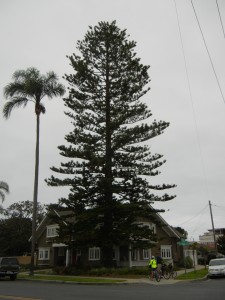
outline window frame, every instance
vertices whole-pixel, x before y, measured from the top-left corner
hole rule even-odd
[[[149,260],[150,258],[150,249],[143,249],[143,260]],[[145,255],[146,254],[148,255]]]
[[[88,256],[88,260],[93,261],[101,260],[100,259],[100,247],[93,247],[89,248]]]
[[[131,250],[133,251],[131,253],[132,261],[136,261],[139,260],[139,249],[135,249],[137,248]]]
[[[149,226],[150,230],[152,230],[153,234],[156,234],[156,224],[154,223],[150,223]]]
[[[172,245],[161,245],[161,257],[164,259],[172,259]]]
[[[58,234],[57,230],[59,227],[59,225],[57,224],[53,224],[55,225],[50,225],[46,226],[46,237],[49,238],[55,237],[59,235]]]
[[[153,234],[156,234],[156,224],[151,222],[142,222],[138,225],[142,227],[146,226],[151,230]]]
[[[50,258],[50,248],[48,247],[40,247],[38,250],[38,260],[49,260]],[[45,255],[46,253],[47,255],[47,256]]]

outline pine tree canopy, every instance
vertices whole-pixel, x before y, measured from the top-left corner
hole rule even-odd
[[[68,109],[66,115],[72,120],[73,130],[65,138],[68,144],[59,146],[60,154],[68,160],[59,167],[51,167],[52,171],[62,174],[59,178],[53,176],[46,181],[51,186],[70,186],[70,192],[67,198],[60,199],[59,203],[74,211],[76,218],[76,223],[73,229],[76,246],[89,245],[97,245],[103,249],[103,260],[106,267],[112,260],[112,250],[114,245],[131,243],[135,246],[148,247],[155,238],[149,228],[140,225],[141,218],[154,218],[155,210],[150,205],[156,201],[166,201],[175,198],[166,193],[160,196],[156,191],[168,189],[176,186],[164,184],[156,186],[150,183],[150,177],[159,174],[158,168],[166,162],[161,154],[151,154],[149,143],[151,139],[161,134],[170,124],[163,121],[150,120],[152,115],[146,103],[146,93],[150,90],[148,73],[149,67],[142,64],[134,51],[136,43],[130,40],[125,30],[120,30],[114,22],[99,22],[96,27],[90,27],[83,40],[77,43],[78,53],[67,57],[74,72],[65,75],[69,88],[69,96],[64,99],[65,105]]]

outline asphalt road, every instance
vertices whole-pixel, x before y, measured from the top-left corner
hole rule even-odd
[[[13,282],[6,280],[0,280],[0,300],[4,299],[11,300],[91,300],[149,300],[155,300],[168,299],[179,300],[220,300],[225,299],[225,278],[218,278],[216,279],[209,279],[204,281],[186,282],[181,282],[174,284],[168,285],[160,283],[156,285],[139,283],[139,284],[95,285],[86,285],[62,283],[57,283],[37,282],[18,280]]]

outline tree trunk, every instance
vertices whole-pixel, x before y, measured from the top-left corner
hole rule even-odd
[[[34,182],[33,201],[33,209],[32,228],[32,233],[31,252],[31,258],[30,271],[30,275],[33,276],[34,272],[35,255],[36,241],[36,227],[37,213],[37,209],[38,189],[38,185],[39,165],[39,141],[40,119],[40,115],[41,114],[37,113],[36,118],[36,143],[35,162],[35,173]]]
[[[112,137],[111,126],[111,110],[110,95],[110,91],[109,70],[108,59],[107,57],[106,68],[106,99],[105,97],[106,105],[106,152],[105,157],[106,155],[105,172],[105,200],[104,223],[104,244],[102,248],[103,256],[103,265],[106,267],[113,267],[113,243],[112,239],[113,223],[113,204],[112,193],[113,195],[112,186],[112,148],[111,141]]]

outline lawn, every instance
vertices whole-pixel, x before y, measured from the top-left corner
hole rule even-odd
[[[146,273],[140,274],[132,274],[134,273],[129,274],[129,272],[125,272],[125,274],[121,274],[120,272],[111,274],[109,274],[104,277],[110,277],[108,278],[102,278],[103,275],[95,274],[83,276],[83,275],[74,276],[64,275],[53,275],[45,273],[50,271],[38,271],[38,273],[33,276],[29,276],[28,273],[22,273],[18,274],[18,279],[37,280],[45,280],[63,282],[86,283],[95,283],[99,284],[106,283],[108,284],[113,283],[121,283],[126,282],[126,279],[122,279],[124,278],[142,278],[146,277]],[[183,274],[176,277],[176,280],[189,280],[202,279],[207,276],[208,270],[203,268],[202,269],[194,271],[183,273]]]
[[[185,273],[176,277],[177,280],[188,280],[201,279],[207,276],[208,270],[209,269],[202,269],[190,272]]]
[[[54,281],[65,282],[84,283],[121,283],[126,281],[127,280],[114,279],[108,278],[110,279],[100,278],[81,277],[72,276],[68,276],[52,275],[37,275],[31,276],[24,274],[18,274],[18,279],[38,280],[43,280]]]

